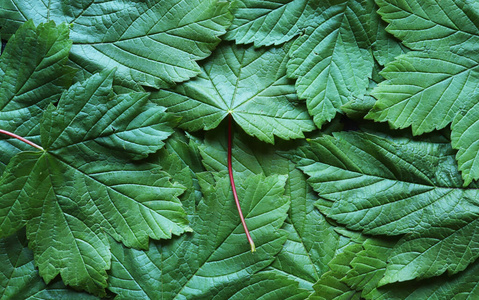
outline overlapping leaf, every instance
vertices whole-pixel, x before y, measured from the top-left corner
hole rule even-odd
[[[403,128],[411,126],[414,134],[420,134],[445,127],[452,123],[452,146],[458,150],[457,159],[466,185],[479,178],[479,149],[476,142],[478,138],[476,128],[478,120],[476,110],[478,99],[477,93],[478,77],[478,56],[475,50],[479,36],[478,22],[479,8],[471,1],[459,1],[447,0],[409,1],[381,0],[379,12],[389,24],[387,30],[402,39],[403,43],[417,52],[410,52],[387,65],[382,74],[387,80],[375,89],[374,96],[379,100],[367,117],[379,121],[387,121],[393,128]]]
[[[293,83],[286,76],[287,50],[280,48],[262,49],[246,48],[225,43],[218,48],[215,53],[203,66],[202,73],[197,77],[170,90],[162,90],[152,96],[155,102],[168,108],[168,110],[182,116],[182,122],[180,126],[188,130],[209,130],[217,127],[228,114],[249,134],[269,143],[274,143],[274,136],[286,139],[303,137],[303,131],[310,131],[315,128],[306,111],[302,107],[291,102],[296,100],[296,96]]]
[[[323,1],[319,6],[320,15],[314,18],[314,22],[305,29],[305,33],[296,40],[290,50],[291,58],[288,63],[288,75],[297,79],[296,86],[299,97],[307,100],[308,109],[318,127],[331,120],[340,111],[340,107],[354,98],[360,99],[364,96],[372,70],[374,62],[370,49],[374,33],[372,28],[376,29],[375,3],[371,0],[353,1],[346,1]]]
[[[228,29],[225,39],[230,40],[234,40],[239,44],[243,44],[254,43],[255,46],[261,46],[278,45],[288,41],[299,34],[310,20],[315,15],[317,7],[320,1],[314,0],[276,0],[272,1],[250,0],[241,0],[235,2],[235,6],[233,11],[234,17],[232,24]]]
[[[166,299],[181,298],[212,299],[218,291],[231,292],[228,286],[234,282],[242,283],[252,275],[270,264],[286,239],[285,233],[280,230],[289,209],[289,200],[283,196],[286,177],[276,175],[268,177],[260,176],[240,176],[237,188],[239,196],[243,201],[242,206],[246,221],[256,244],[256,253],[251,254],[250,247],[244,238],[244,232],[235,208],[228,178],[217,178],[216,183],[202,180],[202,190],[205,197],[198,207],[191,226],[194,232],[160,245],[151,244],[149,251],[145,252],[125,248],[118,244],[112,245],[113,260],[109,288],[118,295],[118,299],[162,298]]]
[[[60,282],[54,283],[47,286],[39,275],[34,263],[33,254],[27,247],[27,242],[25,238],[25,234],[23,231],[6,238],[0,239],[0,299],[24,299],[28,300],[39,299],[68,299],[89,300],[98,299],[97,297],[84,293],[80,293],[69,289]]]
[[[1,3],[0,7],[1,33],[11,34],[26,20],[33,19],[36,24],[49,21],[71,24],[71,37],[73,41],[71,52],[71,60],[78,66],[90,72],[96,72],[114,67],[118,68],[117,76],[124,81],[134,85],[138,84],[154,87],[159,87],[186,80],[198,74],[200,70],[196,61],[210,55],[211,51],[220,41],[218,36],[224,33],[232,20],[228,10],[229,2],[214,0],[175,0],[159,1],[155,0],[141,1],[110,0],[106,1],[91,1],[87,0],[77,1],[73,4],[65,1],[47,2],[40,1],[28,2],[17,0],[8,0]]]
[[[332,137],[327,136],[311,141],[310,146],[301,148],[300,153],[304,158],[299,160],[300,168],[310,177],[309,182],[324,200],[318,201],[318,207],[328,216],[351,228],[373,234],[392,235],[414,232],[416,234],[406,236],[393,252],[383,283],[408,280],[418,277],[436,276],[447,270],[451,273],[461,271],[479,256],[466,250],[477,243],[476,220],[478,215],[477,188],[464,189],[453,157],[454,153],[447,143],[419,142],[404,140],[393,141],[367,134],[355,133],[339,133]]]
[[[347,244],[349,239],[342,236],[335,232],[335,227],[329,224],[321,214],[315,209],[314,204],[316,197],[307,183],[304,175],[291,164],[289,160],[278,155],[275,147],[267,145],[241,133],[236,132],[232,152],[232,157],[234,173],[244,176],[252,176],[256,174],[283,174],[288,175],[285,193],[291,200],[291,207],[286,221],[282,228],[288,233],[288,239],[272,264],[266,271],[298,282],[301,288],[312,291],[313,286],[325,272],[329,270],[328,264],[342,247]],[[227,168],[227,148],[226,135],[220,129],[206,135],[204,142],[199,148],[205,165],[208,170],[216,172],[224,172]],[[225,138],[217,138],[221,135]]]
[[[39,125],[43,112],[47,105],[58,100],[65,87],[69,86],[74,73],[73,69],[66,66],[71,42],[68,37],[69,31],[66,25],[55,26],[52,22],[35,27],[31,21],[24,24],[10,40],[0,59],[0,129],[6,130],[27,138],[35,142],[39,142],[40,129]],[[26,150],[28,146],[16,140],[1,136],[0,141],[0,175],[12,157],[21,150]]]
[[[164,109],[155,105],[146,105],[147,94],[138,92],[114,97],[111,91],[113,76],[112,71],[94,75],[85,82],[76,84],[63,94],[57,107],[50,105],[44,114],[40,127],[42,145],[45,151],[18,153],[10,162],[0,180],[0,236],[9,235],[26,224],[28,239],[41,275],[47,283],[60,273],[65,283],[101,295],[106,284],[106,271],[110,266],[110,254],[107,233],[128,246],[147,249],[149,237],[163,239],[188,231],[186,215],[177,196],[184,192],[184,187],[169,182],[169,176],[157,166],[149,164],[132,164],[128,158],[139,158],[164,146],[162,140],[172,133],[170,118],[164,114]],[[151,134],[157,135],[156,140],[151,138]]]

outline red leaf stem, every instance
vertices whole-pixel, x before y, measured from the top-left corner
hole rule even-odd
[[[40,150],[44,151],[44,149],[40,146],[22,137],[8,131],[0,129],[0,133],[3,134],[4,134],[17,139],[23,142]]]
[[[232,128],[233,118],[231,114],[229,115],[228,136],[228,166],[229,176],[233,193],[234,198],[238,211],[241,221],[247,237],[249,243],[251,247],[251,251],[254,252],[256,251],[255,245],[253,239],[252,239],[246,224],[241,208],[236,190],[235,184],[233,176],[232,161]]]

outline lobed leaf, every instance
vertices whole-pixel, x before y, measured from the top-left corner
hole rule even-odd
[[[52,21],[35,27],[32,21],[28,21],[11,37],[0,58],[0,128],[30,139],[38,143],[40,134],[39,125],[43,111],[48,104],[58,100],[65,87],[69,85],[75,71],[66,65],[71,44],[68,27],[64,25],[55,26]],[[17,153],[23,150],[30,150],[30,147],[14,139],[6,139],[3,135],[0,139],[0,175],[12,157]]]
[[[216,183],[202,182],[202,190],[205,197],[198,207],[192,225],[194,232],[160,245],[151,244],[149,251],[145,252],[124,248],[118,244],[112,245],[113,261],[109,285],[111,290],[118,294],[118,299],[145,298],[162,298],[166,299],[181,298],[213,298],[218,292],[234,282],[239,283],[243,282],[251,276],[271,263],[275,255],[281,248],[285,240],[285,234],[279,230],[286,216],[290,201],[283,196],[285,176],[255,176],[245,177],[241,176],[237,186],[239,196],[243,201],[242,206],[246,221],[257,246],[255,254],[251,254],[249,245],[245,242],[243,229],[235,210],[228,178],[218,178]]]
[[[299,35],[301,31],[315,15],[315,9],[319,2],[315,0],[276,0],[272,1],[250,0],[240,0],[235,2],[233,12],[234,18],[224,38],[228,40],[233,40],[238,44],[243,44],[254,43],[255,47],[275,45],[279,45],[288,41]]]
[[[156,122],[169,119],[164,116],[164,109],[153,105],[145,105],[146,95],[136,93],[113,97],[112,86],[113,72],[105,72],[93,76],[85,82],[76,84],[63,94],[56,108],[51,104],[44,114],[40,125],[41,141],[46,150],[35,152],[22,152],[13,157],[0,180],[1,207],[0,232],[3,237],[10,234],[26,224],[29,245],[33,251],[40,274],[47,283],[60,274],[65,284],[99,295],[105,295],[107,272],[110,267],[110,244],[106,234],[130,247],[146,249],[150,238],[165,239],[190,230],[186,216],[178,197],[184,191],[184,187],[170,182],[170,177],[159,166],[146,163],[133,163],[127,159],[144,157],[144,152],[155,151],[162,146],[161,135],[164,139],[173,132],[170,127]],[[123,140],[118,144],[122,134],[128,135],[131,131],[136,133],[129,135],[130,143]],[[155,141],[149,137],[151,131],[159,135]],[[111,126],[118,127],[116,132]],[[167,127],[166,133],[160,133]]]
[[[315,128],[307,113],[301,106],[297,106],[292,103],[296,98],[293,84],[286,76],[287,50],[282,48],[260,49],[248,48],[227,44],[222,44],[203,66],[202,73],[194,79],[184,83],[171,90],[163,90],[153,94],[151,99],[160,105],[167,107],[169,111],[182,116],[181,128],[194,131],[202,129],[209,130],[217,127],[228,114],[249,134],[269,143],[274,143],[274,135],[284,139],[290,139],[304,137],[303,132],[310,131]]]
[[[320,127],[325,123],[333,119],[336,114],[341,111],[340,107],[354,98],[362,98],[368,85],[368,79],[371,75],[374,62],[373,58],[369,50],[373,27],[369,15],[374,14],[375,2],[368,0],[360,1],[328,1],[321,4],[320,16],[316,17],[310,27],[306,28],[305,33],[294,42],[289,52],[291,58],[288,62],[288,77],[297,78],[296,87],[299,98],[306,99],[309,113],[313,116],[315,124]]]
[[[448,144],[440,143],[405,141],[393,141],[363,133],[349,132],[351,133],[338,133],[333,137],[325,136],[310,142],[310,146],[300,148],[300,156],[306,158],[299,160],[300,169],[310,177],[309,182],[322,199],[316,204],[328,217],[332,218],[354,230],[362,230],[367,233],[374,234],[396,235],[426,229],[449,221],[458,222],[462,219],[477,215],[478,211],[476,199],[478,190],[474,188],[464,189],[453,157],[454,153]]]
[[[38,1],[33,3],[16,0],[2,1],[0,12],[2,32],[8,35],[13,33],[21,23],[31,18],[36,23],[52,21],[73,25],[71,29],[71,38],[73,42],[70,59],[77,65],[92,73],[117,67],[116,76],[126,83],[143,85],[157,88],[186,80],[197,75],[201,71],[196,61],[209,56],[220,40],[218,36],[223,34],[230,23],[231,16],[228,10],[229,3],[225,1],[211,0],[126,1],[122,0],[91,1],[87,0],[78,1],[73,5],[69,2],[46,2]]]
[[[412,125],[413,134],[420,134],[445,127],[452,123],[452,146],[459,150],[456,157],[466,186],[479,177],[477,138],[474,128],[477,121],[476,107],[478,102],[477,81],[477,72],[478,58],[474,50],[479,34],[477,19],[479,8],[475,2],[461,0],[427,1],[381,0],[377,2],[380,7],[379,12],[389,24],[387,30],[401,39],[405,45],[419,52],[412,52],[387,65],[382,74],[388,80],[378,85],[372,94],[379,100],[366,117],[378,121],[388,121],[393,128],[404,128]]]

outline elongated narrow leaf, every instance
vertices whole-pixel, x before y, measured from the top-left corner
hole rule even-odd
[[[76,84],[63,94],[57,107],[50,105],[44,115],[41,124],[41,139],[45,151],[19,153],[11,161],[0,180],[1,207],[0,232],[3,237],[18,229],[26,223],[29,245],[33,251],[40,274],[48,283],[59,274],[66,284],[103,296],[107,277],[106,270],[110,268],[110,252],[107,234],[130,247],[148,248],[149,238],[164,239],[190,230],[185,213],[178,198],[185,188],[170,182],[169,175],[158,166],[145,163],[133,163],[125,158],[142,157],[152,149],[157,150],[163,145],[161,135],[154,141],[149,135],[153,132],[160,133],[166,124],[157,124],[165,110],[156,106],[143,105],[146,95],[136,93],[113,97],[111,92],[113,72],[104,72],[93,76],[85,82]],[[172,132],[170,127],[164,138]],[[129,136],[130,131],[136,132]]]
[[[231,22],[227,1],[209,0],[125,1],[121,0],[95,1],[81,0],[73,5],[69,2],[28,2],[17,0],[2,1],[0,12],[2,33],[12,34],[21,22],[31,19],[36,23],[51,21],[72,24],[71,33],[73,44],[71,51],[71,60],[88,71],[95,72],[108,68],[118,67],[117,77],[127,82],[154,87],[159,87],[186,80],[198,74],[200,70],[196,61],[210,55],[211,51],[220,41],[218,36],[224,33]]]
[[[299,161],[300,168],[310,177],[309,182],[324,200],[317,202],[320,209],[330,217],[352,229],[361,230],[373,234],[397,235],[415,230],[420,230],[454,221],[460,222],[465,218],[475,216],[479,213],[477,202],[478,189],[462,189],[463,183],[458,173],[451,148],[445,143],[414,142],[397,140],[396,142],[368,134],[358,133],[338,133],[333,137],[327,136],[311,141],[310,146],[301,148],[300,155],[306,158]]]
[[[272,1],[250,0],[237,0],[233,11],[234,17],[232,24],[229,28],[225,38],[229,40],[234,40],[239,44],[247,44],[253,42],[255,46],[261,46],[278,45],[290,40],[301,32],[311,18],[315,17],[315,10],[320,1],[314,0],[276,0]]]
[[[370,26],[374,26],[371,21],[375,6],[374,1],[368,0],[360,1],[324,1],[319,5],[321,13],[305,31],[304,35],[300,36],[293,44],[289,53],[291,57],[288,63],[288,75],[293,78],[297,78],[296,87],[299,97],[307,100],[308,109],[318,127],[331,120],[340,111],[340,107],[355,97],[362,98],[368,85],[368,79],[371,75],[374,61],[369,49],[372,32]]]
[[[285,176],[252,176],[248,177],[238,176],[240,182],[237,186],[239,196],[242,200],[243,212],[256,244],[256,253],[252,254],[244,236],[244,232],[236,212],[228,178],[220,178],[212,187],[210,182],[203,181],[202,188],[205,198],[199,205],[192,225],[194,232],[160,245],[150,244],[150,251],[144,252],[125,248],[118,244],[112,245],[113,260],[109,288],[118,295],[118,299],[139,299],[143,298],[166,299],[182,298],[209,299],[234,282],[242,283],[251,276],[271,263],[275,255],[281,248],[286,238],[284,233],[279,230],[287,214],[289,203],[287,198],[283,197]]]
[[[30,20],[24,24],[9,41],[0,58],[0,129],[7,130],[38,143],[40,134],[39,125],[43,111],[49,103],[58,101],[65,86],[69,85],[74,74],[74,70],[66,66],[69,51],[71,44],[68,27],[64,25],[55,26],[52,22],[35,27]],[[13,156],[20,151],[32,148],[14,139],[5,139],[5,136],[0,136],[0,175]]]
[[[292,81],[286,78],[287,49],[279,48],[264,49],[258,50],[224,43],[203,66],[202,73],[194,79],[178,86],[174,89],[161,91],[151,96],[158,105],[167,106],[168,110],[182,116],[182,122],[180,126],[188,130],[213,129],[230,113],[236,122],[249,134],[269,143],[274,143],[274,136],[286,139],[303,137],[303,131],[310,131],[315,128],[306,111],[300,106],[289,102],[297,99]]]

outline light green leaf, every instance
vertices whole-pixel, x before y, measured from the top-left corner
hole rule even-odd
[[[76,292],[67,288],[60,282],[47,286],[45,284],[34,267],[33,254],[27,247],[27,242],[25,238],[25,234],[23,231],[0,240],[0,299],[67,299],[92,300],[98,298],[88,294]]]
[[[168,110],[182,116],[180,127],[190,130],[209,130],[217,127],[228,114],[249,134],[269,143],[274,143],[274,135],[286,139],[304,137],[303,132],[310,131],[315,128],[307,113],[301,106],[295,105],[291,102],[296,100],[293,82],[286,78],[286,63],[287,59],[286,50],[282,48],[263,49],[259,50],[224,43],[204,65],[202,73],[194,79],[178,86],[174,89],[160,91],[152,96],[153,100],[160,105],[168,107]]]
[[[288,63],[288,77],[297,78],[296,87],[299,97],[307,100],[308,109],[318,127],[333,119],[336,114],[341,111],[340,107],[354,98],[362,98],[368,85],[368,79],[371,75],[374,62],[370,49],[374,25],[372,21],[374,17],[375,2],[368,0],[361,1],[326,1],[319,5],[321,14],[314,18],[314,23],[307,27],[304,34],[293,43],[289,53],[291,57]]]
[[[71,42],[68,38],[69,32],[68,27],[64,25],[57,26],[52,22],[35,27],[30,20],[24,24],[9,41],[0,58],[0,129],[6,130],[27,138],[35,142],[39,140],[39,125],[43,111],[49,103],[58,101],[65,86],[69,85],[74,74],[74,70],[66,66]],[[21,150],[30,150],[31,147],[14,139],[7,139],[2,135],[0,139],[0,175],[12,157]]]
[[[43,117],[41,125],[41,140],[45,151],[19,153],[12,159],[0,180],[0,193],[2,200],[0,223],[0,233],[4,236],[26,224],[29,244],[35,255],[35,259],[41,275],[48,283],[60,273],[64,283],[103,296],[107,277],[106,270],[110,268],[110,252],[107,234],[128,246],[146,249],[150,238],[165,239],[190,230],[186,216],[178,197],[184,190],[182,186],[169,182],[170,177],[157,166],[145,163],[132,163],[125,157],[143,157],[142,151],[148,152],[143,142],[148,140],[145,136],[157,130],[157,124],[163,109],[148,105],[141,105],[145,95],[136,93],[113,97],[111,93],[113,72],[106,72],[93,76],[84,83],[77,83],[64,93],[57,107],[50,105]],[[116,143],[113,137],[127,133],[131,130],[136,131],[137,139],[131,138],[129,143]],[[117,131],[110,129],[113,124]],[[154,145],[155,150],[162,145]]]
[[[412,132],[417,135],[446,127],[452,122],[452,146],[458,150],[457,159],[466,186],[479,177],[479,155],[476,143],[478,137],[475,128],[478,119],[475,107],[478,102],[478,66],[479,58],[475,50],[479,35],[478,23],[479,7],[474,1],[460,1],[444,0],[439,3],[431,0],[425,1],[381,0],[377,2],[380,7],[379,12],[389,24],[387,30],[403,40],[404,44],[419,52],[409,53],[388,64],[381,74],[389,80],[382,83],[372,93],[378,100],[367,117],[376,121],[387,121],[394,128],[404,128],[412,125]]]
[[[218,36],[223,34],[230,23],[231,16],[228,11],[229,3],[225,1],[210,0],[124,1],[123,0],[97,1],[81,0],[73,5],[69,2],[49,2],[37,1],[33,3],[17,0],[6,0],[0,6],[0,24],[3,33],[12,34],[20,23],[32,18],[36,24],[52,20],[58,23],[67,23],[71,25],[71,38],[73,42],[70,59],[77,65],[92,73],[107,69],[118,68],[116,75],[120,80],[152,87],[159,87],[186,80],[198,74],[200,70],[196,61],[208,56],[220,40]]]
[[[467,217],[476,216],[479,212],[479,208],[477,204],[478,188],[464,189],[453,157],[454,153],[447,143],[419,142],[408,140],[390,140],[367,134],[352,132],[350,133],[338,133],[333,136],[325,136],[311,141],[309,147],[301,147],[299,153],[304,159],[299,160],[300,169],[310,177],[309,182],[322,199],[318,203],[318,207],[328,216],[354,230],[362,230],[367,233],[374,234],[396,235],[424,229],[453,221],[459,221]]]
[[[376,1],[380,8],[378,12],[384,20],[391,24],[387,28],[388,31],[403,41],[404,44],[414,50],[424,50],[432,48],[436,49],[453,47],[474,49],[479,40],[477,21],[479,9],[475,1],[461,0],[377,0]]]
[[[404,281],[416,278],[426,278],[440,275],[446,271],[450,274],[454,274],[464,270],[468,265],[476,260],[479,256],[473,249],[479,247],[478,220],[462,220],[462,222],[456,222],[449,226],[444,226],[437,228],[433,228],[419,234],[415,234],[407,235],[402,239],[398,243],[391,253],[388,262],[386,272],[383,279],[378,283],[382,285],[398,281]]]
[[[470,101],[476,101],[470,96],[475,94],[479,81],[476,74],[479,70],[477,58],[456,54],[449,51],[430,51],[428,52],[412,52],[401,56],[396,60],[386,66],[380,74],[388,80],[381,83],[373,91],[374,96],[379,99],[367,117],[376,121],[388,121],[393,128],[405,128],[411,125],[413,133],[417,135],[437,129],[442,129],[453,121],[455,114]]]
[[[288,41],[300,34],[301,30],[305,27],[309,20],[313,18],[315,14],[315,9],[320,1],[314,0],[275,0],[271,1],[251,0],[240,0],[235,2],[235,6],[233,10],[234,19],[224,39],[233,40],[239,44],[244,44],[253,43],[257,47],[261,46],[278,45]]]
[[[241,284],[253,274],[270,264],[285,242],[285,233],[280,230],[289,208],[289,201],[283,194],[286,177],[277,175],[268,177],[258,176],[238,176],[237,189],[247,223],[257,247],[255,253],[251,253],[235,207],[228,178],[216,178],[217,182],[212,186],[206,181],[202,181],[202,190],[205,197],[198,207],[192,226],[194,233],[184,235],[166,243],[156,245],[152,243],[149,251],[143,252],[125,248],[118,244],[112,245],[113,260],[109,286],[110,290],[118,294],[118,299],[128,299],[157,298],[168,299],[212,298],[223,288],[235,282]]]

